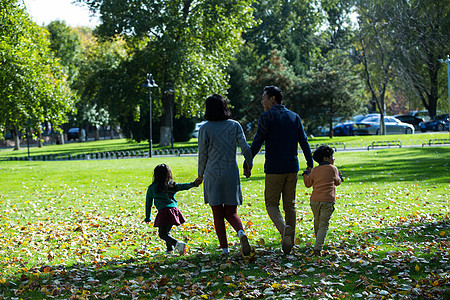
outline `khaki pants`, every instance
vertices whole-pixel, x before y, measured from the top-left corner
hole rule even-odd
[[[316,239],[314,250],[322,250],[329,226],[329,222],[334,211],[334,203],[330,202],[320,201],[310,201],[310,206],[312,210],[314,217],[314,231]]]
[[[295,200],[296,190],[296,185],[298,178],[298,173],[288,173],[284,174],[265,174],[265,203],[268,214],[274,224],[282,236],[284,233],[285,225],[290,225],[293,230],[293,237],[295,236],[296,216]],[[282,196],[283,208],[285,215],[284,219],[279,208],[281,195]]]

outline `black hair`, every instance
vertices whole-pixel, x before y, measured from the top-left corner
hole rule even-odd
[[[156,192],[168,192],[170,188],[174,185],[172,172],[169,166],[165,164],[160,164],[155,167],[154,171],[153,182],[153,183],[157,183]]]
[[[283,94],[281,90],[281,89],[276,86],[267,86],[265,87],[264,88],[264,92],[270,97],[275,96],[275,99],[278,104],[281,104],[283,100]]]
[[[221,95],[215,94],[206,99],[205,106],[206,109],[204,118],[209,121],[220,121],[224,120],[231,119],[231,113],[230,109],[229,109],[226,101]]]
[[[321,145],[314,151],[313,156],[314,161],[315,161],[320,164],[321,163],[323,162],[325,157],[331,158],[333,156],[334,150],[330,147],[327,145]]]

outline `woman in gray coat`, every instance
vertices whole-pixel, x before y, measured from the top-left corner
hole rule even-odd
[[[231,119],[231,112],[228,107],[226,101],[222,96],[215,94],[206,99],[206,109],[205,118],[208,122],[203,125],[199,131],[198,143],[199,147],[198,166],[198,173],[199,177],[204,179],[204,195],[205,203],[211,206],[213,214],[215,228],[223,254],[229,254],[226,232],[225,218],[236,231],[240,241],[242,253],[246,255],[250,254],[251,249],[244,231],[241,220],[237,214],[237,206],[242,204],[242,194],[238,166],[236,158],[236,151],[237,145],[239,145],[245,158],[247,164],[252,166],[253,162],[250,148],[247,143],[242,127],[239,123]]]

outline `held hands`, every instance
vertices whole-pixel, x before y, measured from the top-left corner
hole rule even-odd
[[[251,175],[251,168],[245,167],[244,168],[243,175],[247,178],[249,178]]]
[[[203,180],[203,176],[199,176],[195,179],[194,184],[197,188],[201,183],[202,185]]]

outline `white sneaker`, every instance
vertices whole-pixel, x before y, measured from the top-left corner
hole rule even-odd
[[[186,251],[186,245],[187,247],[186,243],[181,242],[177,242],[175,246],[175,248],[179,253],[181,255],[185,255]]]

